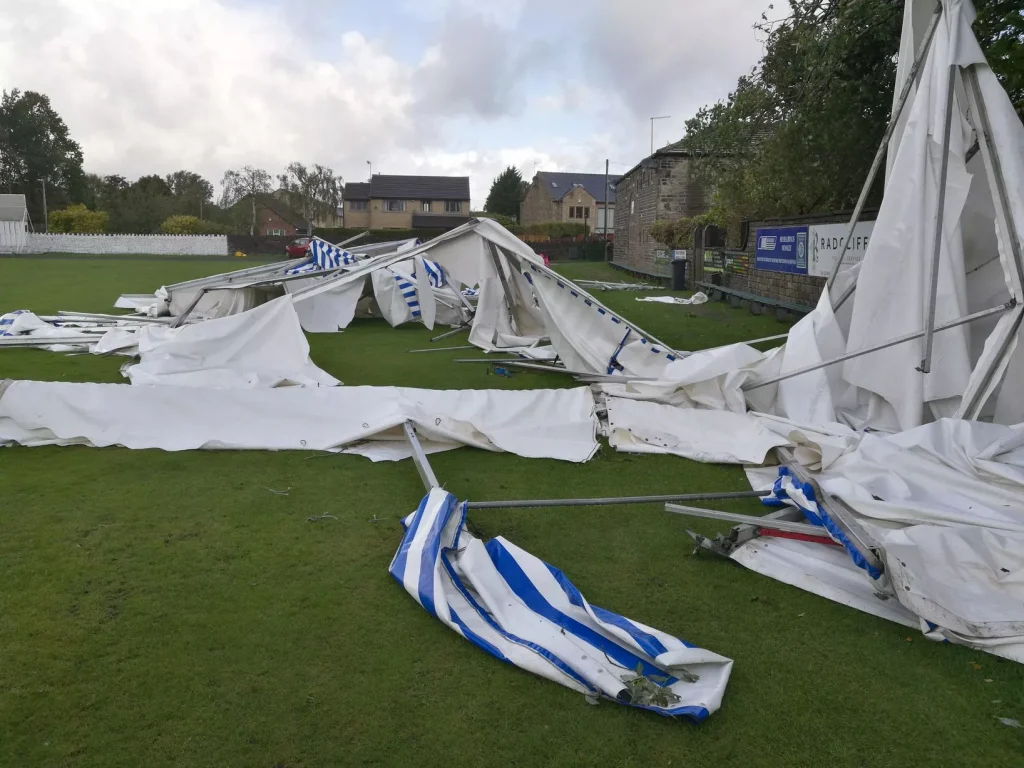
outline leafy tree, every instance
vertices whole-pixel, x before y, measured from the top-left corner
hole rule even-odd
[[[263,194],[268,194],[271,190],[271,177],[266,170],[246,166],[239,170],[230,170],[225,173],[222,182],[221,208],[230,208],[243,199],[249,199],[251,206],[250,235],[254,235],[256,230],[257,214],[257,196]]]
[[[512,228],[516,223],[516,219],[510,216],[498,213],[471,211],[470,216],[474,218],[488,218],[496,221],[506,228]]]
[[[740,79],[736,89],[723,101],[702,109],[687,124],[682,146],[698,154],[697,173],[713,189],[717,218],[735,232],[739,219],[850,208],[855,203],[891,111],[896,57],[900,43],[903,3],[892,0],[790,0],[787,17],[771,21],[764,17],[758,27],[765,38],[765,55],[752,73]],[[1020,109],[1024,92],[1024,22],[1018,0],[975,0],[979,15],[974,27],[996,73]],[[881,201],[883,179],[879,177],[869,195],[869,206]]]
[[[76,204],[63,209],[52,212],[49,216],[49,228],[50,232],[67,233],[76,233],[99,234],[107,231],[108,215],[105,211],[90,210],[83,204]]]
[[[1024,119],[1024,12],[1021,8],[1020,0],[975,0],[974,4],[978,14],[973,27],[989,63],[1009,95],[1019,115]]]
[[[505,215],[517,221],[519,217],[520,207],[524,194],[524,181],[521,174],[517,168],[509,166],[496,177],[492,183],[484,208],[485,212]]]
[[[343,180],[340,176],[335,176],[331,168],[315,164],[310,169],[298,162],[287,165],[286,172],[278,177],[281,187],[286,193],[286,202],[301,210],[305,220],[311,226],[316,222],[326,221],[334,217],[337,209],[341,204]]]
[[[51,105],[48,97],[37,92],[15,90],[3,91],[0,97],[0,188],[7,192],[26,193],[31,219],[41,224],[43,220],[42,185],[45,181],[48,204],[53,207],[63,205],[84,193],[81,148],[70,136],[67,126]]]
[[[212,200],[214,190],[213,185],[199,174],[185,170],[180,170],[165,176],[165,182],[173,196],[182,200],[195,201],[198,207],[199,202],[205,203]]]
[[[212,221],[204,220],[192,215],[174,215],[167,218],[161,225],[161,231],[167,234],[220,234],[225,233],[225,227]]]

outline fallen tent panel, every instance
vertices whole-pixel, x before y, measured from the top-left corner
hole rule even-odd
[[[610,446],[620,451],[634,453],[667,453],[707,463],[762,464],[773,447],[790,444],[788,440],[770,429],[754,416],[726,411],[676,407],[655,402],[609,397],[607,401]]]
[[[166,384],[197,387],[337,386],[339,381],[314,365],[309,356],[309,347],[290,297],[285,296],[242,313],[181,327],[145,326],[138,333],[139,363],[128,367],[126,374],[133,384]]]
[[[499,536],[484,544],[465,529],[465,507],[443,489],[434,489],[426,496],[415,513],[403,522],[406,532],[388,571],[419,604],[451,629],[492,656],[591,697],[599,697],[673,717],[682,717],[699,722],[720,708],[733,661],[658,630],[589,604],[563,573]]]
[[[576,462],[588,461],[598,449],[593,397],[589,389],[507,391],[503,390],[434,390],[388,387],[281,387],[270,389],[241,389],[16,381],[7,383],[0,398],[0,443],[34,446],[51,445],[123,446],[134,449],[190,450],[201,449],[302,450],[338,450],[365,440],[405,440],[401,425],[411,420],[424,442],[510,452],[529,458],[550,458]]]

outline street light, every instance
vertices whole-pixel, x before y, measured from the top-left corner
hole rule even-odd
[[[370,178],[372,181],[372,165],[371,161],[367,160],[366,162],[369,167],[369,172]]]
[[[672,116],[659,116],[650,118],[651,124],[651,150],[650,154],[653,155],[654,151],[654,121],[657,120],[670,119]]]

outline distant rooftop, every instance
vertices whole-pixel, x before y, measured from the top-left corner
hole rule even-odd
[[[463,200],[470,200],[470,177],[440,176],[393,175],[377,174],[372,177],[369,183],[369,197],[375,199]]]
[[[562,172],[538,172],[536,176],[540,183],[545,184],[554,200],[561,200],[577,186],[583,187],[597,202],[605,203],[605,174],[597,174]],[[609,187],[609,204],[614,204],[615,200],[614,185],[620,177],[616,175],[609,175],[608,179]]]

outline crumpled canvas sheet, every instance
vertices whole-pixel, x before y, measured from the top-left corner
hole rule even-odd
[[[30,446],[51,445],[123,446],[134,449],[190,450],[221,449],[335,451],[363,441],[403,441],[402,423],[412,421],[425,444],[450,448],[469,446],[492,451],[505,451],[531,458],[550,458],[576,462],[586,462],[597,450],[593,395],[588,388],[561,390],[434,390],[388,387],[280,387],[271,389],[125,385],[11,381],[0,398],[0,443]]]
[[[667,453],[706,463],[759,464],[764,462],[771,448],[790,444],[787,439],[773,431],[756,417],[727,411],[677,407],[660,403],[622,398],[608,397],[606,401],[608,412],[609,444],[619,451],[634,453]]]
[[[284,296],[242,313],[175,328],[159,326],[142,328],[138,336],[140,363],[128,367],[126,375],[133,384],[164,384],[195,387],[225,387],[336,386],[341,382],[313,364],[309,356],[309,348],[290,296]]]
[[[588,603],[565,574],[499,536],[484,544],[465,529],[465,507],[444,489],[433,489],[415,512],[403,522],[405,534],[388,571],[429,614],[488,654],[581,693],[647,709],[662,715],[701,721],[720,707],[731,671],[733,660],[688,644],[671,635]],[[631,677],[639,664],[645,676],[665,679],[662,685],[679,698],[671,703],[656,705],[633,700],[622,678]]]
[[[909,625],[919,625],[930,638],[960,643],[1024,663],[1024,424],[1012,427],[951,419],[944,419],[894,436],[864,435],[855,450],[837,459],[816,478],[823,492],[836,495],[853,508],[856,522],[881,546],[886,570],[881,579],[872,579],[841,551],[825,554],[802,542],[761,541],[736,548],[732,558],[752,569],[848,605]],[[752,486],[764,489],[765,478],[754,475]]]

